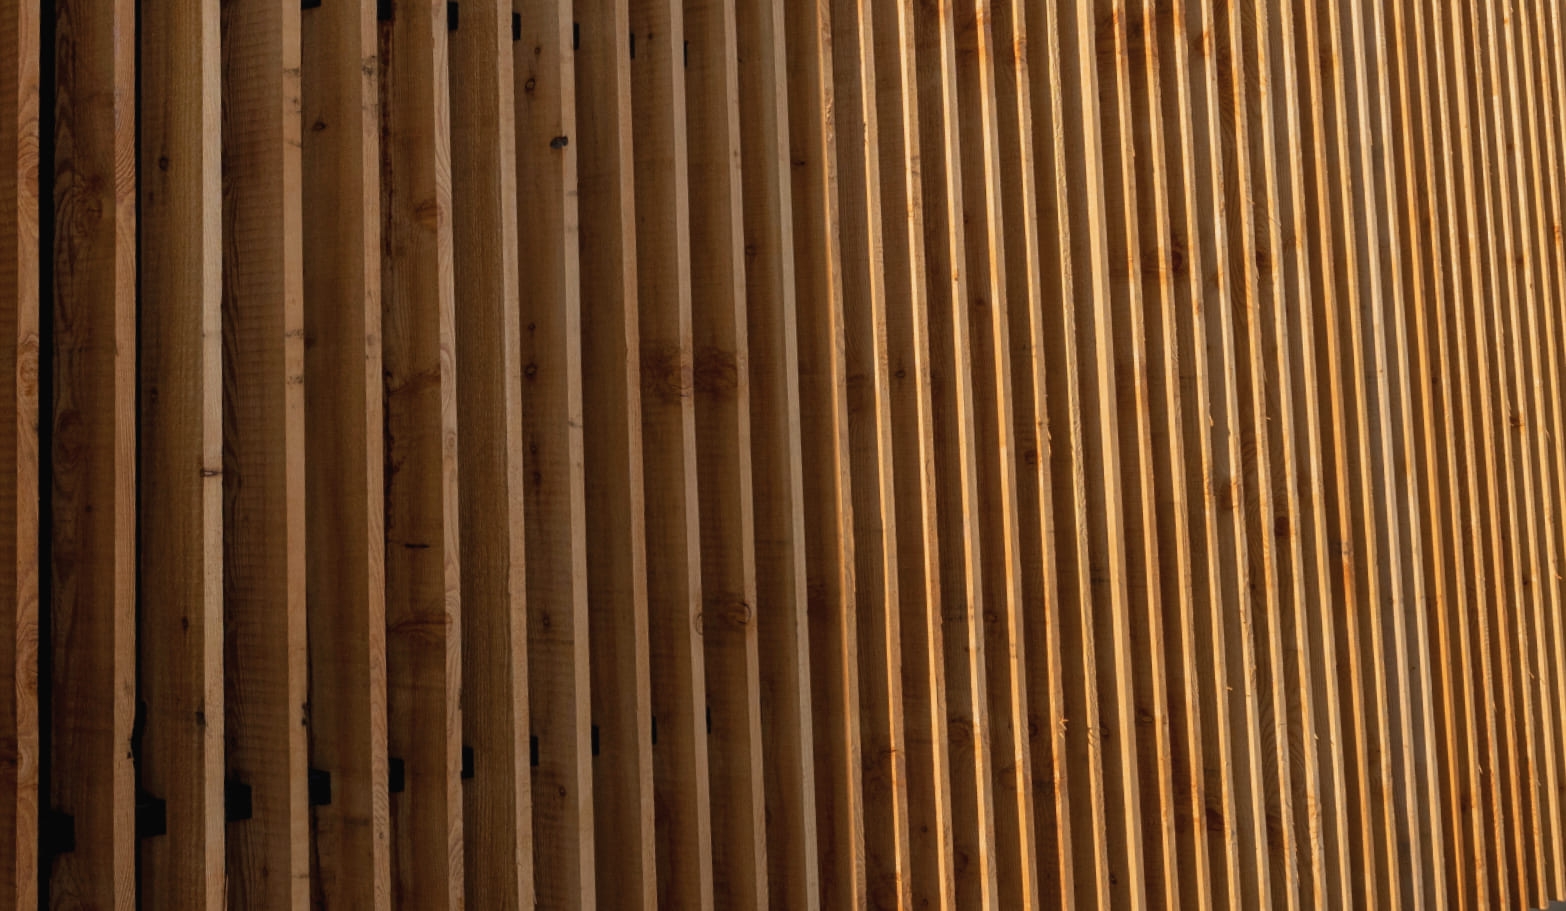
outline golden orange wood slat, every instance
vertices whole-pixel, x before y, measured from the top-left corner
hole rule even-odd
[[[1532,843],[1534,807],[1531,784],[1532,724],[1526,703],[1521,706],[1520,627],[1516,622],[1518,606],[1527,604],[1532,589],[1524,567],[1527,545],[1518,517],[1519,465],[1514,449],[1514,417],[1506,324],[1508,302],[1520,293],[1517,284],[1523,260],[1517,250],[1510,215],[1513,203],[1508,191],[1511,156],[1507,147],[1505,109],[1494,4],[1489,2],[1472,6],[1474,45],[1482,87],[1476,100],[1480,139],[1480,177],[1484,182],[1485,217],[1488,225],[1490,290],[1495,296],[1484,301],[1478,314],[1484,330],[1490,383],[1488,428],[1499,467],[1491,471],[1493,506],[1500,514],[1493,525],[1500,537],[1496,578],[1512,583],[1491,606],[1491,654],[1499,669],[1499,720],[1504,727],[1502,781],[1513,823],[1504,840],[1510,853],[1512,882],[1518,901],[1530,902],[1538,871]]]
[[[1046,303],[1043,309],[1042,355],[1052,368],[1045,371],[1048,426],[1064,438],[1048,450],[1054,511],[1056,560],[1061,601],[1053,646],[1045,644],[1046,653],[1058,649],[1061,657],[1058,673],[1041,674],[1034,666],[1031,686],[1035,694],[1050,688],[1048,730],[1055,762],[1054,785],[1065,790],[1066,804],[1057,799],[1061,842],[1069,844],[1070,852],[1061,854],[1060,894],[1084,909],[1106,904],[1106,830],[1101,738],[1097,735],[1099,704],[1095,686],[1097,651],[1092,632],[1094,582],[1088,533],[1088,477],[1099,470],[1087,458],[1083,412],[1084,400],[1077,306],[1079,279],[1076,261],[1088,243],[1080,206],[1071,197],[1071,187],[1080,186],[1079,158],[1069,153],[1067,143],[1081,122],[1081,94],[1065,89],[1065,79],[1076,80],[1074,19],[1068,6],[1028,1],[1025,6],[1028,31],[1044,62],[1030,70],[1034,148],[1038,155],[1035,177],[1040,211],[1041,270]],[[1028,634],[1043,633],[1048,644],[1052,632],[1028,623]],[[1050,780],[1036,767],[1035,780]]]
[[[906,754],[908,860],[907,889],[915,905],[949,909],[955,901],[949,744],[944,737],[947,708],[941,604],[940,532],[936,483],[936,431],[932,388],[929,278],[926,272],[925,233],[918,84],[920,59],[916,39],[918,8],[913,0],[876,0],[871,13],[882,210],[879,216],[885,268],[886,320],[895,507],[898,605],[902,675],[903,743]]]
[[[1452,781],[1446,801],[1456,809],[1447,817],[1447,833],[1461,862],[1449,865],[1449,895],[1455,907],[1481,907],[1488,899],[1491,874],[1484,826],[1483,739],[1476,718],[1470,615],[1483,577],[1482,544],[1473,524],[1478,512],[1473,485],[1462,483],[1474,466],[1467,356],[1460,317],[1468,291],[1453,166],[1458,154],[1450,96],[1458,89],[1450,82],[1450,50],[1445,42],[1446,17],[1433,10],[1418,39],[1427,41],[1435,92],[1426,87],[1423,97],[1438,118],[1440,145],[1427,144],[1430,161],[1440,160],[1439,180],[1433,170],[1429,177],[1428,228],[1434,242],[1431,263],[1436,272],[1434,287],[1438,360],[1445,368],[1442,383],[1442,410],[1447,422],[1461,424],[1462,432],[1446,426],[1444,456],[1449,472],[1448,526],[1451,534],[1449,598],[1436,615],[1438,666],[1442,671],[1442,695],[1447,714],[1442,760]],[[1428,113],[1425,120],[1426,137],[1430,136]],[[1416,27],[1421,14],[1416,4]]]
[[[1460,902],[1458,881],[1470,875],[1463,865],[1442,862],[1447,853],[1460,856],[1462,841],[1457,804],[1459,759],[1448,755],[1451,745],[1437,729],[1436,712],[1441,712],[1443,729],[1453,721],[1450,676],[1430,662],[1438,649],[1450,653],[1447,606],[1455,599],[1450,569],[1459,562],[1451,556],[1445,510],[1453,479],[1441,477],[1444,452],[1436,443],[1436,385],[1443,391],[1450,381],[1442,372],[1449,362],[1435,359],[1433,349],[1445,347],[1444,337],[1432,338],[1432,326],[1445,310],[1439,257],[1440,239],[1437,235],[1431,252],[1419,244],[1410,244],[1403,277],[1409,293],[1397,333],[1413,335],[1413,343],[1403,342],[1405,364],[1415,357],[1419,364],[1407,368],[1418,385],[1418,397],[1406,398],[1410,424],[1406,435],[1420,483],[1417,508],[1410,513],[1410,522],[1430,544],[1416,557],[1418,577],[1429,600],[1410,610],[1421,706],[1404,710],[1415,716],[1413,727],[1425,742],[1410,746],[1423,780],[1419,787],[1410,781],[1409,804],[1414,813],[1426,816],[1417,831],[1424,832],[1422,884],[1437,907]],[[1421,187],[1433,191],[1434,169],[1429,165],[1433,144],[1428,121],[1432,93],[1420,84],[1428,78],[1422,9],[1394,5],[1389,16],[1399,50],[1397,88],[1400,128],[1396,149],[1402,170],[1398,231],[1409,239],[1436,231],[1422,216]],[[1425,604],[1437,605],[1434,625]],[[1436,627],[1438,642],[1431,642],[1431,626]],[[1436,692],[1436,678],[1442,678],[1440,692]]]
[[[690,181],[691,309],[702,576],[702,593],[698,629],[702,637],[708,685],[709,761],[713,805],[714,902],[717,907],[766,907],[768,895],[757,638],[755,624],[756,588],[752,486],[749,364],[745,285],[736,18],[733,0],[685,0],[686,119],[688,167],[701,178]]]
[[[1509,807],[1505,791],[1503,730],[1497,727],[1498,700],[1491,647],[1492,605],[1506,594],[1496,495],[1492,491],[1495,481],[1495,462],[1490,407],[1490,378],[1483,315],[1493,282],[1488,259],[1493,242],[1484,201],[1489,185],[1479,186],[1483,150],[1479,127],[1482,71],[1478,65],[1477,12],[1454,5],[1451,12],[1452,37],[1450,67],[1461,99],[1457,107],[1466,248],[1471,291],[1459,325],[1463,358],[1472,358],[1476,382],[1467,385],[1465,407],[1478,414],[1477,422],[1465,414],[1465,425],[1473,429],[1464,444],[1469,448],[1470,465],[1484,470],[1475,472],[1471,506],[1488,540],[1485,547],[1476,546],[1474,559],[1477,588],[1473,649],[1479,653],[1478,667],[1470,660],[1470,671],[1476,670],[1483,685],[1478,702],[1484,721],[1483,747],[1490,778],[1477,821],[1489,842],[1494,871],[1489,894],[1480,897],[1506,907],[1512,903],[1515,861],[1505,839]],[[1474,446],[1482,446],[1482,454],[1475,454]]]
[[[1160,578],[1157,470],[1158,454],[1152,445],[1154,397],[1147,345],[1147,304],[1150,280],[1139,233],[1144,224],[1139,209],[1154,190],[1138,175],[1137,125],[1141,119],[1134,110],[1144,94],[1133,80],[1132,24],[1136,21],[1128,3],[1099,0],[1097,17],[1099,117],[1105,159],[1103,189],[1110,268],[1106,293],[1113,297],[1113,366],[1119,409],[1121,491],[1124,497],[1125,571],[1127,592],[1138,613],[1147,614],[1131,627],[1131,646],[1136,668],[1129,685],[1139,725],[1123,727],[1123,748],[1136,754],[1139,775],[1134,785],[1142,812],[1138,837],[1146,867],[1146,902],[1153,907],[1165,904],[1179,890],[1174,850],[1173,783],[1169,759],[1170,743],[1162,720],[1167,716],[1161,617],[1166,605]]]
[[[826,0],[784,4],[789,66],[789,160],[793,169],[793,228],[798,310],[802,456],[811,469],[804,474],[804,501],[815,808],[821,907],[856,906],[864,896],[863,806],[857,719],[858,685],[854,611],[855,549],[849,437],[841,241],[839,221],[839,172],[833,116],[837,91],[834,79],[831,4]]]
[[[1328,516],[1332,508],[1325,470],[1330,436],[1323,428],[1322,372],[1319,368],[1317,322],[1309,304],[1324,286],[1315,265],[1325,253],[1311,213],[1317,150],[1306,146],[1321,135],[1314,122],[1319,118],[1321,95],[1320,74],[1314,71],[1308,85],[1288,85],[1288,79],[1313,52],[1314,24],[1303,3],[1280,7],[1271,20],[1271,70],[1260,75],[1274,84],[1274,128],[1284,133],[1279,142],[1289,149],[1287,172],[1277,178],[1280,217],[1274,229],[1283,231],[1281,264],[1293,304],[1280,312],[1280,337],[1286,337],[1285,356],[1296,360],[1287,367],[1295,427],[1290,430],[1296,452],[1296,479],[1290,484],[1291,514],[1287,531],[1303,564],[1303,588],[1297,592],[1293,614],[1284,624],[1293,628],[1293,677],[1284,684],[1293,687],[1288,749],[1303,762],[1295,793],[1296,827],[1312,851],[1310,879],[1301,881],[1301,901],[1321,904],[1344,900],[1347,871],[1345,826],[1347,817],[1342,760],[1335,748],[1341,723],[1334,662],[1332,612],[1319,608],[1332,598],[1335,570]]]
[[[984,584],[981,544],[984,513],[979,498],[979,458],[970,326],[973,285],[966,267],[967,255],[957,34],[952,5],[918,15],[914,46],[922,62],[918,88],[928,301],[932,359],[932,398],[938,430],[936,454],[941,596],[944,603],[942,639],[947,709],[954,855],[968,860],[956,874],[956,907],[996,901],[997,878],[993,832],[993,764],[987,733],[983,658]]]
[[[135,714],[135,312],[136,290],[134,64],[133,4],[60,3],[55,7],[53,163],[54,232],[52,250],[53,319],[51,429],[48,500],[50,513],[48,634],[51,695],[47,717],[49,744],[47,807],[74,820],[75,850],[61,854],[39,873],[56,907],[75,904],[127,910],[135,905],[134,763],[119,745],[130,740]]]
[[[781,0],[738,0],[735,11],[744,212],[745,287],[750,373],[750,415],[756,573],[754,612],[759,659],[768,900],[772,907],[814,909],[820,900],[817,850],[807,617],[808,604],[799,371],[798,285],[788,151],[790,139],[785,5]]]
[[[979,495],[982,592],[983,641],[972,657],[982,667],[983,681],[974,691],[985,703],[977,713],[976,739],[988,745],[992,774],[994,855],[997,874],[996,902],[1005,906],[1031,906],[1038,902],[1032,770],[1026,741],[1027,703],[1021,663],[1024,656],[1016,453],[1011,363],[1009,280],[1005,207],[1018,201],[1003,190],[1000,168],[1001,145],[996,70],[1004,65],[997,51],[992,0],[976,0],[956,5],[958,95],[967,266],[971,280],[967,341],[973,374]]]
[[[839,0],[832,4],[836,145],[838,164],[846,362],[855,546],[855,648],[858,660],[858,731],[863,793],[866,894],[871,902],[906,904],[911,898],[907,778],[903,715],[898,538],[886,286],[883,233],[894,225],[883,225],[881,129],[876,90],[878,27],[870,0]]]
[[[1044,340],[1044,292],[1033,108],[1033,67],[1045,68],[1044,60],[1030,60],[1025,4],[1016,0],[994,2],[991,37],[996,57],[997,170],[992,179],[1000,188],[1016,187],[1017,193],[1001,191],[1003,224],[998,238],[1012,267],[1005,271],[1008,375],[998,382],[1011,384],[1013,447],[1009,450],[1016,471],[1017,551],[1020,596],[1009,619],[1011,640],[996,664],[1012,677],[1007,701],[1014,704],[1015,775],[1029,787],[1031,797],[1019,801],[1019,826],[1033,830],[1018,835],[1033,844],[1035,870],[1026,872],[1039,901],[1074,907],[1074,891],[1063,871],[1070,866],[1072,852],[1069,825],[1071,811],[1060,732],[1063,662],[1058,636],[1060,601],[1056,556],[1055,497],[1049,470],[1048,362]]]

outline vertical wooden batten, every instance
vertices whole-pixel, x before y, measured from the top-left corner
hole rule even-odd
[[[76,844],[41,867],[40,877],[56,906],[71,901],[114,909],[129,909],[136,903],[135,766],[129,753],[117,746],[130,740],[136,712],[136,436],[136,149],[134,5],[63,2],[54,6],[54,77],[54,160],[40,165],[53,168],[54,243],[47,252],[53,287],[51,439],[48,498],[50,599],[46,605],[51,674],[47,718],[49,744],[47,810],[70,819]]]
[[[533,842],[528,687],[529,651],[527,638],[520,296],[518,275],[516,135],[510,4],[496,0],[467,0],[458,6],[455,30],[448,21],[452,170],[452,220],[455,350],[459,374],[457,425],[459,440],[458,506],[462,555],[461,739],[467,778],[462,787],[465,900],[474,906],[506,911],[531,908],[534,902]]]
[[[389,783],[391,814],[391,881],[394,905],[437,909],[461,908],[464,892],[460,744],[460,589],[457,410],[447,13],[441,0],[405,0],[380,21],[382,336],[385,414],[385,517]]]
[[[138,846],[139,895],[142,905],[216,909],[225,905],[224,778],[221,355],[221,72],[218,6],[196,0],[160,0],[139,10],[138,271],[138,699],[142,730],[132,738],[139,788],[138,803],[147,806],[148,822]]]
[[[222,7],[222,167],[223,658],[225,789],[249,796],[250,818],[229,821],[226,837],[228,904],[237,908],[306,908],[309,902],[307,797],[304,344],[302,255],[300,9],[285,0],[244,0]]]
[[[629,19],[626,0],[577,2],[575,67],[580,227],[584,469],[588,539],[599,543],[587,552],[592,716],[600,746],[593,761],[595,858],[599,891],[633,907],[652,908],[657,902],[657,844],[654,807],[647,562],[636,242],[636,214]]]
[[[537,765],[532,772],[535,899],[540,905],[590,908],[596,905],[593,804],[581,346],[581,277],[572,14],[568,0],[516,5],[512,15],[516,147],[523,423],[524,511],[526,518],[528,683],[529,719],[537,745]]]
[[[324,4],[301,12],[303,131],[302,231],[305,352],[306,577],[310,768],[329,794],[311,793],[311,902],[326,909],[391,908],[388,760],[385,495],[382,331],[380,66],[375,10],[367,4]]]
[[[38,902],[39,770],[38,645],[39,604],[38,525],[39,304],[39,222],[41,6],[36,0],[15,0],[0,7],[0,52],[5,58],[0,76],[0,157],[5,171],[0,183],[0,341],[0,459],[0,606],[0,777],[0,851],[0,902],[22,908]]]

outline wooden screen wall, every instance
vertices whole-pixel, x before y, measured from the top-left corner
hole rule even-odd
[[[0,0],[0,909],[514,909],[1525,908],[1566,896],[1566,244],[1565,0]]]

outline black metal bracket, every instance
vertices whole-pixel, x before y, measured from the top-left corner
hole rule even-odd
[[[138,791],[135,808],[136,820],[136,830],[138,838],[150,838],[167,834],[167,819],[166,800],[157,798],[143,791]]]
[[[394,794],[404,792],[406,785],[405,764],[402,758],[390,757],[388,761],[388,793]]]
[[[461,749],[461,764],[460,777],[464,780],[471,780],[474,776],[474,750],[469,746],[463,745]]]
[[[230,780],[225,783],[225,820],[231,822],[248,820],[253,818],[253,794],[251,786],[241,781],[235,780]]]
[[[41,820],[42,830],[42,849],[47,856],[56,856],[73,852],[76,846],[74,816],[56,809],[49,809]]]
[[[308,801],[311,806],[326,806],[332,803],[332,780],[330,772],[310,767],[307,774],[307,781]]]

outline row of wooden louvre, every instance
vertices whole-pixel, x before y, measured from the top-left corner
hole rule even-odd
[[[1528,908],[1566,895],[1566,421],[1566,43],[1556,0],[0,0],[0,909],[895,908]]]

